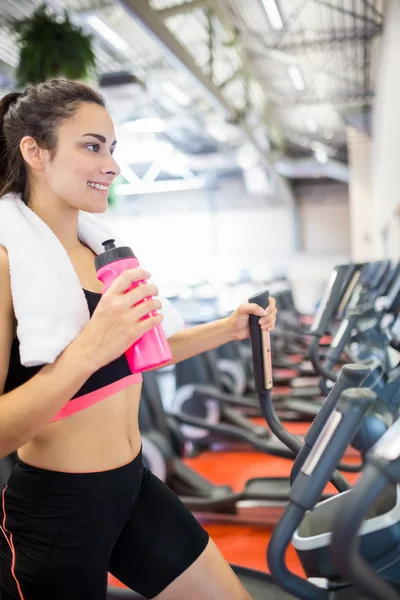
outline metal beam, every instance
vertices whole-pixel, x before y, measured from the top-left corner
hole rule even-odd
[[[223,89],[232,82],[238,77],[242,75],[243,75],[243,70],[240,68],[233,72],[233,74],[228,77],[223,81],[218,86],[221,91]]]
[[[124,8],[126,12],[139,22],[160,47],[161,46],[169,58],[177,67],[186,71],[196,83],[200,85],[211,103],[218,111],[222,111],[231,119],[236,117],[237,113],[236,109],[227,101],[218,89],[203,72],[179,41],[174,36],[157,14],[149,5],[147,0],[118,0],[119,4]]]
[[[184,3],[162,9],[156,10],[155,11],[158,16],[163,19],[167,19],[174,16],[185,13],[190,12],[197,9],[205,8],[208,6],[206,0],[192,0]]]
[[[347,95],[339,95],[322,98],[311,97],[304,97],[300,96],[297,100],[292,102],[286,98],[282,106],[283,109],[297,107],[300,105],[309,106],[320,106],[324,105],[345,107],[356,106],[360,106],[360,104],[373,104],[374,100],[374,92],[368,92],[360,91],[358,94],[357,92]]]
[[[371,40],[381,33],[381,27],[377,26],[375,30],[369,33],[355,32],[346,32],[340,33],[336,32],[325,35],[321,34],[321,37],[308,40],[303,40],[288,42],[279,46],[279,51],[284,52],[295,52],[299,50],[303,52],[307,49],[316,48],[318,49],[324,46],[340,45],[346,42],[363,42]],[[275,45],[270,45],[262,44],[262,52],[261,47],[257,48],[251,48],[251,52],[262,54],[265,54],[270,51],[272,53],[276,51]]]
[[[351,10],[346,9],[340,6],[336,5],[331,2],[327,0],[315,0],[317,4],[330,8],[334,11],[336,11],[346,15],[351,16],[356,19],[362,20],[364,23],[368,23],[372,25],[376,25],[378,23],[374,20],[369,18],[364,16],[364,15]]]
[[[242,65],[242,74],[247,81],[251,79],[260,82],[259,78],[250,59],[245,45],[241,43],[240,39],[235,41],[234,46],[240,58]],[[216,2],[213,0],[207,0],[207,4],[229,34],[235,37],[235,27],[221,2]],[[277,147],[281,149],[284,145],[283,135],[281,134],[278,119],[270,117],[269,122],[265,124],[271,129],[273,128],[275,132],[274,136],[274,140],[270,139],[275,145]],[[264,81],[264,87],[268,88],[264,91],[266,101],[270,100],[273,95],[268,85]],[[260,152],[262,152],[260,148],[256,143],[250,131],[247,131],[247,135],[251,134],[253,141]]]
[[[172,61],[179,68],[184,70],[203,90],[212,105],[220,112],[222,111],[229,119],[233,120],[237,119],[238,112],[221,93],[220,91],[202,71],[180,42],[176,39],[157,14],[149,5],[147,0],[118,0],[119,4],[124,8],[126,12],[142,25],[144,28],[163,49]],[[257,141],[248,125],[241,120],[238,125],[248,139],[259,151],[262,159],[266,165],[270,166],[269,160]]]
[[[283,40],[289,31],[291,27],[296,21],[299,17],[305,8],[309,1],[310,0],[301,0],[290,15],[289,15],[288,19],[284,22],[284,26],[282,32],[278,34],[278,39],[276,40],[274,45],[276,50],[280,48]]]
[[[374,0],[371,1],[367,0],[363,0],[364,4],[365,5],[371,10],[380,21],[383,21],[383,14],[375,7],[373,2]]]

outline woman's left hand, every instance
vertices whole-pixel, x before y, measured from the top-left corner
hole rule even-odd
[[[260,317],[259,322],[261,329],[269,331],[274,329],[277,313],[275,298],[270,297],[268,306],[264,309],[258,305],[253,303],[242,304],[228,317],[232,330],[233,335],[235,340],[242,340],[250,336],[249,319],[249,315],[253,314]]]

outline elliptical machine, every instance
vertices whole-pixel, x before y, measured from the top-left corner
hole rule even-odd
[[[400,562],[400,543],[399,506],[397,501],[400,479],[400,418],[393,424],[366,456],[366,465],[361,477],[352,490],[344,499],[343,510],[337,512],[333,520],[333,531],[330,555],[334,566],[344,578],[358,586],[370,600],[400,600],[399,568]],[[384,562],[375,573],[362,554],[363,546],[360,547],[359,540],[360,532],[364,537],[367,530],[371,538],[375,537],[381,549],[386,545],[387,550]],[[388,514],[394,526],[388,528]],[[376,525],[386,519],[386,527]]]
[[[331,581],[323,582],[329,587],[319,587],[313,583],[291,574],[285,567],[284,558],[285,550],[291,538],[291,533],[302,520],[303,514],[314,506],[346,446],[361,423],[362,417],[377,397],[370,389],[346,389],[326,413],[328,420],[322,428],[313,447],[310,451],[301,472],[294,482],[288,506],[275,531],[268,550],[268,557],[272,575],[281,583],[288,593],[269,575],[241,567],[233,566],[235,571],[254,600],[264,600],[268,597],[278,600],[293,600],[297,598],[308,600],[365,600],[369,597],[360,593],[357,588],[340,579],[340,575],[334,571]],[[270,425],[278,430],[280,424],[274,413],[270,395],[272,384],[270,361],[271,352],[268,333],[261,332],[256,319],[251,319],[251,327],[255,374],[262,410]],[[313,561],[303,562],[313,568],[313,577],[321,578],[325,575],[316,568],[323,566],[327,551],[327,545],[318,546],[313,549]],[[120,598],[138,598],[129,590],[119,590],[108,600]],[[375,561],[381,558],[379,548],[373,547]],[[343,494],[333,497],[331,502],[342,502]],[[314,511],[309,513],[309,520],[312,524]]]

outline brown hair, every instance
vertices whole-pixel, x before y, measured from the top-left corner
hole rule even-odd
[[[30,86],[23,92],[11,92],[0,99],[0,198],[9,193],[14,193],[27,203],[28,199],[28,175],[27,168],[20,149],[20,141],[25,136],[30,136],[35,139],[39,146],[50,151],[51,158],[56,152],[58,128],[63,122],[72,117],[80,104],[85,102],[94,103],[104,107],[105,103],[101,95],[90,87],[80,82],[61,79],[50,79],[45,82]]]

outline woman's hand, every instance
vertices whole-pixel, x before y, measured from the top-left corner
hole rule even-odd
[[[161,308],[161,301],[151,298],[158,295],[158,290],[155,285],[144,283],[128,291],[132,283],[147,279],[152,275],[141,268],[126,270],[116,278],[101,298],[91,318],[75,341],[79,346],[79,350],[88,357],[94,370],[96,370],[118,358],[135,342],[145,333],[155,326],[161,323],[164,315],[160,314],[143,319],[146,315]]]
[[[253,314],[260,317],[259,322],[261,329],[271,331],[275,325],[277,312],[275,299],[270,296],[268,307],[265,309],[256,304],[252,303],[242,304],[230,315],[229,320],[234,339],[238,340],[242,340],[250,336],[249,319],[249,315]]]

